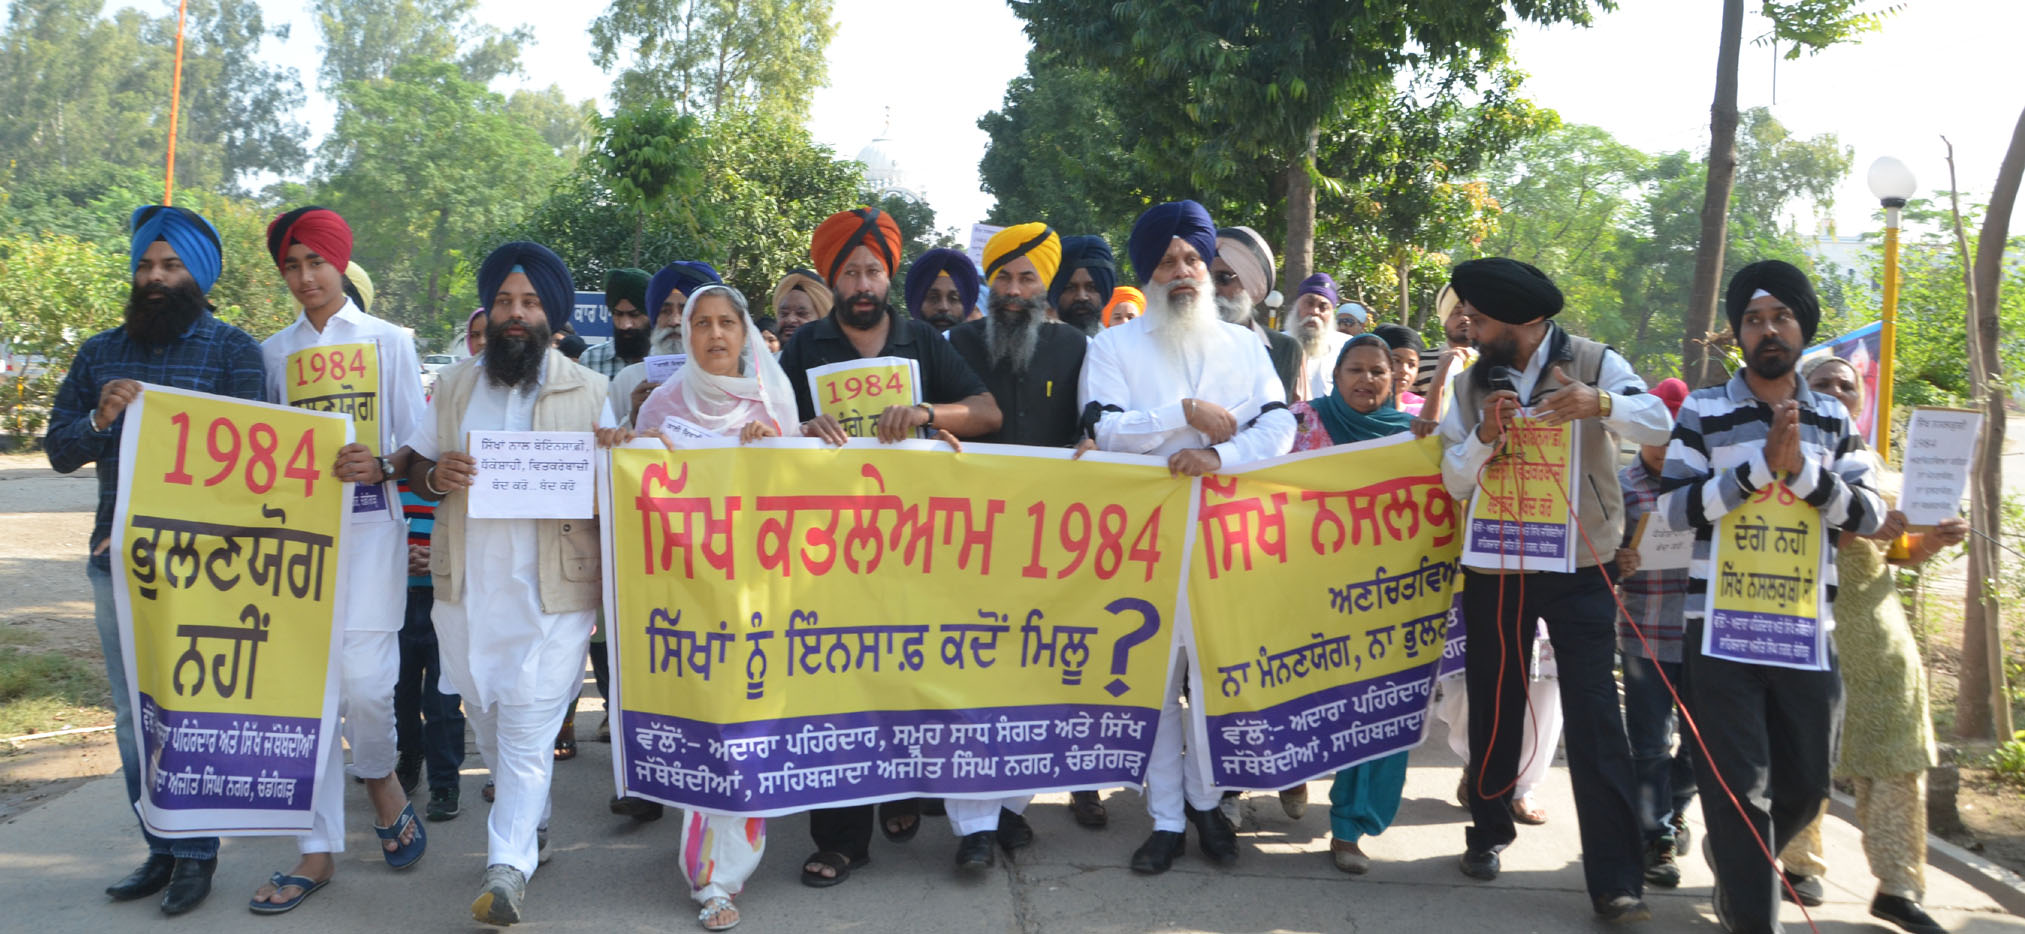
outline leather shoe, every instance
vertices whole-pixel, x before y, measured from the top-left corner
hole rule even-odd
[[[1790,884],[1792,891],[1788,891],[1787,885],[1780,885],[1779,890],[1782,899],[1792,903],[1797,892],[1799,904],[1809,907],[1818,907],[1825,903],[1825,890],[1820,877],[1802,875],[1782,870],[1786,883]]]
[[[1234,827],[1218,808],[1198,811],[1191,808],[1188,815],[1196,827],[1200,851],[1213,862],[1226,865],[1236,862],[1239,854]]]
[[[998,845],[1010,855],[1014,851],[1031,845],[1034,839],[1034,832],[1024,816],[1002,807],[996,834]]]
[[[1500,861],[1498,853],[1493,849],[1467,849],[1460,859],[1459,864],[1462,873],[1468,877],[1484,881],[1496,880],[1500,871]]]
[[[179,915],[196,907],[208,896],[217,860],[213,858],[204,860],[188,859],[175,859],[170,881],[161,903],[161,910],[166,915]]]
[[[994,846],[997,834],[992,831],[981,831],[961,837],[955,857],[956,867],[962,871],[979,871],[994,865],[996,857]]]
[[[638,822],[648,822],[660,819],[663,815],[664,808],[662,804],[642,798],[613,796],[610,800],[608,807],[610,812],[615,815],[628,817]]]
[[[1919,903],[1899,896],[1878,894],[1870,905],[1870,915],[1888,921],[1913,934],[1946,934],[1946,929],[1923,910]]]
[[[1101,828],[1107,824],[1108,814],[1096,790],[1071,792],[1070,810],[1075,822],[1082,827]]]
[[[151,854],[147,860],[126,877],[110,886],[105,891],[112,899],[122,901],[135,899],[155,894],[168,885],[176,860],[168,854]]]
[[[1174,860],[1183,852],[1185,845],[1185,834],[1181,832],[1155,830],[1135,852],[1129,865],[1133,872],[1144,874],[1159,874],[1168,871]]]

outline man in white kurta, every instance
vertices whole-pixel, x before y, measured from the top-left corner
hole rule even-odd
[[[1215,254],[1215,229],[1206,211],[1192,200],[1158,205],[1139,217],[1130,239],[1130,258],[1147,298],[1146,314],[1100,333],[1089,345],[1078,394],[1090,435],[1084,448],[1167,457],[1171,472],[1195,477],[1289,452],[1296,430],[1280,381],[1265,348],[1248,328],[1222,321],[1216,314],[1208,263]],[[1208,786],[1205,771],[1186,767],[1183,750],[1186,727],[1180,702],[1188,666],[1177,656],[1156,731],[1147,777],[1147,800],[1155,831],[1133,856],[1132,869],[1144,873],[1165,872],[1182,849],[1186,819],[1195,821],[1203,853],[1219,863],[1236,860],[1235,830],[1218,809],[1218,794]]]
[[[302,308],[294,322],[262,343],[268,402],[353,415],[354,442],[338,452],[337,477],[355,483],[338,564],[344,594],[338,684],[343,736],[352,750],[352,773],[366,780],[377,827],[396,827],[396,840],[380,844],[390,865],[399,870],[413,864],[427,843],[394,774],[397,757],[393,695],[399,667],[398,633],[405,617],[406,533],[394,480],[393,440],[415,430],[424,409],[419,365],[412,338],[396,326],[370,315],[345,292],[350,279],[371,282],[349,264],[351,233],[338,214],[310,207],[283,214],[271,225],[269,243],[284,280]],[[250,907],[263,914],[288,910],[308,894],[301,881],[327,881],[337,868],[329,855],[345,850],[343,748],[331,742],[315,793],[311,832],[296,838],[303,859],[289,875],[261,886]]]

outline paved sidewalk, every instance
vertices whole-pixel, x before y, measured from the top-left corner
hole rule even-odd
[[[741,898],[742,932],[1166,932],[1171,931],[1513,933],[1596,930],[1582,887],[1573,810],[1564,772],[1557,767],[1540,793],[1551,821],[1528,829],[1504,856],[1504,874],[1496,883],[1474,883],[1457,872],[1465,814],[1452,800],[1460,765],[1439,741],[1417,750],[1397,824],[1364,846],[1377,862],[1370,875],[1355,879],[1335,871],[1327,858],[1327,782],[1311,784],[1311,806],[1302,820],[1288,820],[1273,795],[1248,796],[1239,865],[1219,870],[1190,850],[1164,877],[1136,877],[1125,864],[1150,827],[1137,791],[1107,792],[1113,825],[1099,832],[1080,828],[1068,817],[1065,795],[1043,796],[1028,812],[1039,839],[1013,866],[1003,861],[975,882],[953,878],[954,840],[945,819],[932,817],[909,844],[874,843],[874,862],[837,889],[815,890],[798,884],[799,862],[811,849],[801,815],[772,822],[768,858]],[[484,863],[484,774],[473,754],[464,784],[465,812],[451,823],[427,824],[431,849],[417,867],[398,875],[378,861],[361,787],[348,782],[351,832],[337,879],[285,919],[254,916],[243,905],[262,879],[295,863],[292,839],[242,838],[225,842],[213,895],[191,916],[165,921],[152,900],[110,905],[100,892],[145,855],[117,775],[97,780],[0,828],[0,930],[41,933],[154,931],[156,925],[207,932],[467,932],[485,929],[466,914]],[[605,812],[611,789],[609,746],[586,741],[577,760],[557,764],[552,860],[531,882],[525,931],[698,931],[677,858],[677,819],[639,825]],[[1854,827],[1832,818],[1827,829],[1830,902],[1814,915],[1823,934],[1892,931],[1866,914],[1872,886]],[[1930,866],[1928,909],[1956,934],[2025,933],[2025,922],[1960,880]],[[1629,931],[1716,932],[1708,906],[1710,875],[1697,854],[1686,859],[1681,889],[1646,893],[1656,918]],[[1798,908],[1785,906],[1784,923],[1795,934],[1808,930]],[[579,716],[580,736],[591,736],[602,713],[587,710]]]

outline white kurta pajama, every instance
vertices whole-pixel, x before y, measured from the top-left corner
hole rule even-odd
[[[1304,369],[1302,378],[1306,386],[1309,399],[1322,399],[1335,391],[1334,373],[1338,357],[1343,347],[1352,337],[1331,328],[1323,330],[1323,346],[1318,354],[1307,354],[1304,346]],[[1299,339],[1299,334],[1290,332],[1289,336]]]
[[[1079,407],[1094,403],[1106,408],[1095,429],[1098,448],[1112,452],[1164,456],[1186,449],[1208,447],[1218,452],[1223,470],[1289,452],[1296,432],[1296,421],[1285,407],[1284,390],[1264,346],[1250,329],[1220,321],[1204,325],[1206,338],[1180,359],[1158,333],[1154,318],[1145,315],[1101,332],[1090,344],[1079,386]],[[1188,669],[1183,658],[1176,657],[1156,730],[1147,776],[1147,806],[1156,831],[1183,832],[1185,827],[1184,802],[1198,810],[1215,809],[1220,799],[1201,770],[1184,767],[1186,729],[1180,698]],[[1188,425],[1183,402],[1188,397],[1226,407],[1237,421],[1237,432],[1222,444],[1211,445],[1208,438]]]
[[[381,486],[381,494],[393,509],[351,514],[343,534],[340,585],[345,595],[339,663],[342,734],[352,753],[352,773],[372,780],[393,773],[397,758],[393,697],[399,666],[398,634],[405,617],[407,568],[406,527],[398,512],[399,497],[392,480]],[[286,405],[290,355],[314,347],[361,343],[377,344],[379,394],[374,401],[381,436],[376,439],[357,438],[385,456],[397,446],[392,441],[412,433],[422,421],[424,403],[413,339],[395,325],[368,315],[349,301],[318,330],[303,316],[262,343],[268,401]],[[297,838],[300,853],[334,853],[344,851],[344,753],[339,743],[331,743],[314,795],[312,830]]]
[[[481,754],[492,771],[496,792],[488,823],[488,864],[508,863],[531,879],[538,863],[538,834],[549,821],[554,739],[580,683],[596,610],[544,613],[539,593],[538,520],[465,518],[463,599],[444,601],[440,587],[433,613],[447,693],[461,694]],[[494,385],[481,373],[462,418],[461,431],[531,431],[539,382],[510,391]],[[408,443],[417,455],[435,461],[443,456],[432,411]]]

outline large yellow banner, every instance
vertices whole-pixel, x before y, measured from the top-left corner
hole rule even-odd
[[[331,664],[339,600],[339,547],[351,485],[337,481],[328,469],[352,432],[346,417],[149,385],[127,411],[121,440],[120,491],[112,538],[122,641],[144,760],[141,818],[161,835],[300,833],[308,829],[325,744],[336,741]]]
[[[1457,586],[1460,516],[1441,481],[1439,439],[1393,438],[1290,455],[1202,481],[1189,583],[1187,634],[1195,646],[1194,692],[1201,714],[1194,718],[1192,747],[1208,753],[1190,758],[1218,787],[1275,790],[1417,744],[1422,737],[1431,687],[1443,655],[1448,613]]]
[[[615,710],[615,776],[622,793],[725,812],[775,814],[831,805],[920,795],[976,797],[1141,781],[1167,680],[1191,489],[1153,459],[1096,456],[1073,462],[1066,451],[974,444],[959,455],[932,441],[853,442],[841,449],[793,440],[668,451],[655,444],[614,450],[602,490]]]

